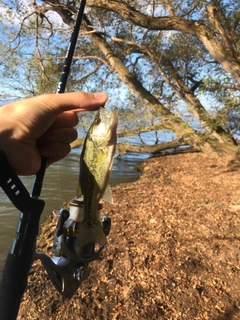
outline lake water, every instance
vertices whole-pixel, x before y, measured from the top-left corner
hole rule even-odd
[[[45,201],[45,208],[40,221],[43,222],[51,213],[55,208],[61,208],[63,202],[72,199],[75,195],[77,185],[79,170],[79,159],[81,150],[78,148],[72,150],[70,154],[64,159],[50,166],[46,171],[41,197],[39,197]],[[0,188],[0,268],[3,267],[6,257],[16,233],[15,232],[16,225],[18,218],[19,212],[11,203],[2,190]],[[119,158],[115,157],[110,179],[110,185],[115,185],[121,183],[138,180],[140,173],[136,169],[137,164],[150,156],[149,154],[143,153],[126,153]],[[155,133],[153,132],[142,134],[142,137],[147,144],[155,144]],[[20,177],[26,187],[30,192],[35,176],[31,177]],[[137,136],[136,136],[123,139],[119,139],[119,141],[132,143],[136,145],[140,145],[140,141]],[[164,141],[172,139],[174,137],[168,132],[161,132],[158,133],[160,141]]]

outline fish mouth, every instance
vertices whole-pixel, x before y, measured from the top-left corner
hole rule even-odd
[[[102,119],[104,123],[109,123],[109,130],[114,130],[118,123],[118,109],[116,106],[113,111],[108,110],[102,107],[100,107],[99,111],[99,115],[101,119]]]
[[[109,117],[113,116],[111,115],[114,114],[114,117],[118,115],[118,109],[116,106],[113,111],[109,110],[104,107],[101,106],[99,109],[99,111],[100,115],[104,115]]]
[[[112,133],[116,139],[116,134],[118,122],[118,108],[114,108],[113,112],[112,113],[113,116],[112,121],[110,127],[110,131],[111,129]]]
[[[118,119],[118,109],[119,108],[115,107],[112,113],[113,113],[113,121],[112,122],[114,126],[116,125],[117,127]]]
[[[107,133],[108,139],[108,146],[115,144],[117,139],[117,134],[118,116],[118,109],[117,107],[112,111],[111,111],[101,108],[100,111],[100,116],[105,123],[108,123],[108,128]]]

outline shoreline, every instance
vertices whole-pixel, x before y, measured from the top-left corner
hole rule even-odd
[[[70,319],[122,319],[189,319],[234,320],[240,318],[240,187],[240,158],[233,160],[208,156],[200,153],[192,153],[151,158],[144,161],[141,166],[143,173],[137,181],[118,185],[112,188],[114,205],[104,203],[102,214],[111,216],[112,226],[107,245],[99,259],[90,264],[91,274],[71,300],[64,299],[53,287],[39,261],[35,261],[31,270],[27,289],[17,319]],[[53,241],[50,235],[56,228],[49,220],[43,224],[38,250],[50,253]]]

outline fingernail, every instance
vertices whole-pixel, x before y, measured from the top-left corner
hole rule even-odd
[[[108,95],[105,93],[99,92],[101,93],[94,93],[95,99],[98,101],[106,101],[108,99]]]

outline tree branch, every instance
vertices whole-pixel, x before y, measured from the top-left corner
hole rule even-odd
[[[196,36],[206,46],[210,53],[240,84],[240,70],[239,61],[234,51],[234,54],[225,48],[225,43],[227,40],[223,32],[222,34],[225,40],[222,43],[215,31],[202,21],[193,20],[175,16],[167,16],[153,17],[144,13],[142,13],[126,3],[121,2],[117,0],[101,0],[97,1],[93,0],[88,0],[88,6],[103,8],[116,13],[120,15],[122,18],[127,20],[138,26],[151,30],[174,30],[179,31]]]

